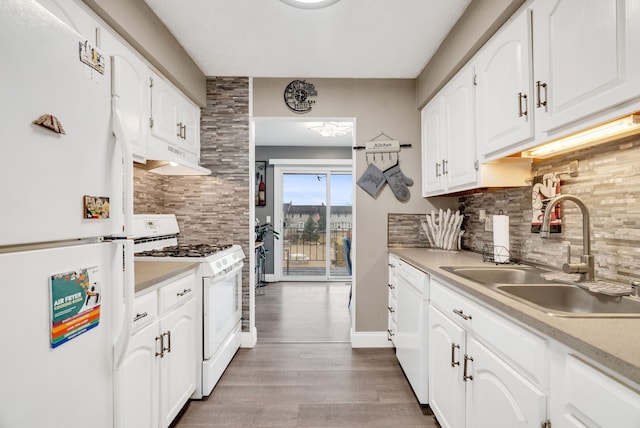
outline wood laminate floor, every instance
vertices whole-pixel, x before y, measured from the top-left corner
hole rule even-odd
[[[345,324],[343,308],[348,322],[348,301],[349,285],[342,283],[284,283],[265,286],[265,294],[256,296],[256,324],[258,331],[257,347],[240,349],[209,397],[204,400],[191,401],[173,426],[181,428],[236,427],[403,427],[439,427],[427,408],[419,405],[398,363],[393,348],[375,348],[353,349],[348,341],[350,325]],[[295,284],[299,287],[290,290]]]

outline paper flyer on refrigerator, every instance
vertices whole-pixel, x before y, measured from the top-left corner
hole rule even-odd
[[[100,319],[100,306],[101,300],[99,283],[95,279],[98,275],[98,267],[90,267],[57,274],[50,276],[51,304],[51,347],[55,348],[97,326]]]

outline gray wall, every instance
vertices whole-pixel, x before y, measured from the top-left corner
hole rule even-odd
[[[352,151],[351,147],[324,147],[256,146],[255,151],[255,161],[267,161],[267,172],[266,181],[269,185],[267,187],[266,202],[266,206],[255,206],[255,212],[256,218],[260,220],[260,224],[264,224],[266,220],[266,216],[270,216],[273,224],[274,213],[273,196],[274,170],[273,166],[268,164],[270,159],[351,159],[352,155]],[[273,274],[274,270],[273,247],[274,249],[273,237],[269,236],[265,241],[265,248],[271,256],[266,259],[265,274]]]
[[[355,118],[356,144],[361,145],[377,136],[382,132],[404,143],[412,144],[411,148],[402,150],[400,154],[400,165],[405,174],[416,182],[410,189],[411,197],[407,203],[399,202],[387,186],[375,200],[358,187],[354,198],[356,213],[354,237],[356,306],[354,328],[356,332],[386,331],[387,314],[387,214],[391,212],[421,213],[430,210],[434,201],[428,202],[421,197],[420,115],[416,108],[415,91],[415,80],[355,79],[309,79],[318,91],[317,101],[308,117],[344,117]],[[283,99],[284,88],[292,79],[254,79],[253,116],[278,117],[299,117],[285,106]],[[355,160],[354,179],[359,178],[367,166],[364,151],[354,152]]]

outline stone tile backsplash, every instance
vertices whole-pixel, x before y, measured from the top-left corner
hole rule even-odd
[[[249,208],[249,79],[242,77],[207,78],[207,103],[201,114],[201,165],[212,170],[211,176],[161,176],[136,167],[134,174],[134,213],[176,213],[180,229],[179,242],[184,243],[225,242],[241,245],[247,257],[243,272],[243,331],[248,331],[249,321],[249,272],[248,255],[253,249],[253,244],[250,240]]]
[[[626,283],[633,279],[640,280],[640,138],[635,137],[534,162],[532,168],[532,175],[568,171],[570,161],[579,160],[578,176],[572,177],[567,174],[561,174],[561,193],[579,196],[589,209],[591,222],[591,253],[595,256],[596,277]],[[531,233],[532,201],[532,187],[527,185],[522,187],[490,191],[479,190],[473,194],[457,197],[460,209],[466,215],[462,227],[465,231],[462,241],[463,249],[481,252],[485,244],[493,244],[493,232],[485,230],[485,223],[479,220],[479,209],[485,209],[489,217],[487,221],[501,210],[510,217],[510,251],[513,258],[538,263],[560,269],[567,258],[569,245],[571,250],[571,260],[576,263],[582,254],[582,214],[573,202],[562,202],[562,232],[544,240],[536,233]],[[425,214],[390,214],[388,224],[388,246],[428,246],[426,240],[422,239],[420,221]]]

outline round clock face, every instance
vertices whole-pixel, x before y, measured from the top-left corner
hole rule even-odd
[[[312,97],[317,96],[317,92],[315,89],[314,85],[303,80],[294,80],[287,85],[284,92],[284,99],[285,103],[289,109],[297,113],[305,113],[311,110],[312,106],[316,101],[309,98]]]

